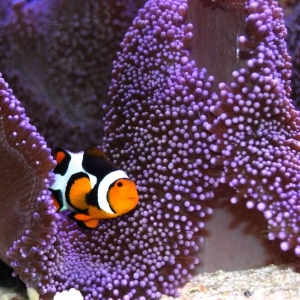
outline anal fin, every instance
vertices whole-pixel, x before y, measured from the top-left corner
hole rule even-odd
[[[97,228],[98,225],[100,220],[98,219],[92,218],[91,216],[79,213],[72,213],[68,216],[72,219],[76,221],[77,221],[78,226],[84,229],[93,229]]]

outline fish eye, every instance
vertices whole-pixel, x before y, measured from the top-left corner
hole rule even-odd
[[[122,182],[118,182],[117,185],[118,187],[122,187],[123,185],[123,183]]]

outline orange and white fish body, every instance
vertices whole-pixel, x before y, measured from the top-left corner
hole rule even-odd
[[[127,213],[135,208],[138,204],[139,198],[135,183],[131,180],[125,172],[119,169],[111,162],[107,158],[99,148],[91,147],[81,152],[75,153],[59,148],[55,148],[55,154],[57,165],[53,171],[55,174],[55,180],[50,189],[55,206],[58,211],[71,210],[70,218],[76,220],[78,225],[84,228],[93,229],[97,227],[100,220],[105,219],[114,218]]]

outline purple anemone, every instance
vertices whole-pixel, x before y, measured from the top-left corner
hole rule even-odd
[[[275,0],[247,1],[245,8],[243,1],[149,0],[139,11],[128,30],[115,20],[114,13],[123,15],[126,25],[133,13],[120,3],[110,9],[107,2],[85,1],[82,11],[78,1],[71,11],[67,1],[46,0],[29,3],[22,1],[11,2],[7,0],[0,3],[0,14],[4,19],[0,33],[3,43],[0,49],[2,67],[15,85],[20,99],[27,99],[26,112],[33,116],[31,124],[38,124],[50,145],[60,142],[73,148],[85,147],[87,142],[101,144],[101,118],[104,114],[100,106],[105,102],[104,134],[102,146],[109,157],[136,181],[141,201],[137,209],[119,218],[101,222],[96,230],[83,230],[63,213],[55,214],[47,187],[54,164],[45,142],[30,123],[19,103],[3,79],[2,115],[5,121],[2,126],[5,160],[0,160],[9,175],[3,176],[0,186],[9,192],[0,200],[5,204],[10,199],[9,212],[3,211],[3,222],[12,222],[13,234],[0,241],[0,254],[2,259],[11,265],[27,286],[36,289],[43,300],[52,299],[56,293],[74,288],[82,293],[86,299],[159,299],[163,293],[177,296],[177,288],[190,279],[194,269],[199,263],[198,254],[204,235],[204,223],[213,210],[209,206],[217,192],[234,191],[231,203],[244,202],[247,208],[257,208],[268,221],[269,239],[280,238],[282,250],[292,249],[299,256],[298,160],[299,118],[291,103],[289,82],[291,65],[284,40],[286,33],[282,13]],[[109,29],[111,21],[115,31],[127,31],[116,55],[117,43]],[[105,97],[109,79],[105,76],[109,63],[114,59],[108,103]],[[217,36],[225,35],[223,39],[212,39],[200,30],[209,24]],[[108,43],[114,43],[113,50],[100,44],[109,37]],[[44,114],[37,113],[34,108],[37,103],[41,103]],[[22,57],[16,56],[24,48],[29,54]],[[29,82],[24,79],[24,69],[30,73]],[[98,62],[103,70],[97,74]],[[22,189],[14,188],[19,181]],[[50,122],[55,116],[58,122]],[[10,45],[10,52],[4,45]],[[229,34],[227,24],[231,24]],[[94,54],[99,49],[104,52]]]
[[[220,83],[220,99],[216,106],[212,106],[211,110],[217,117],[212,124],[207,125],[207,129],[214,133],[215,148],[223,154],[213,159],[213,164],[224,165],[224,174],[220,180],[236,190],[236,195],[230,199],[233,204],[244,200],[248,209],[255,208],[262,212],[268,223],[268,238],[273,241],[276,237],[281,240],[280,246],[282,250],[294,249],[295,255],[300,256],[300,241],[298,237],[300,228],[299,213],[300,165],[299,161],[300,125],[299,113],[295,110],[290,98],[291,89],[289,84],[291,64],[284,39],[286,35],[282,12],[275,1],[249,1],[245,8],[247,13],[245,35],[239,37],[240,44],[249,56],[246,67],[232,73],[233,80],[230,84]]]
[[[115,2],[90,0],[86,1],[51,0],[29,1],[23,0],[19,1],[3,0],[0,4],[0,69],[16,95],[22,102],[27,114],[51,147],[59,145],[74,151],[78,151],[89,145],[96,145],[102,142],[103,128],[102,119],[103,115],[102,104],[108,102],[107,92],[111,78],[111,64],[116,55],[120,42],[142,2],[129,0]]]
[[[58,240],[55,236],[57,230],[56,217],[48,189],[51,176],[50,172],[55,164],[44,140],[31,124],[19,102],[12,93],[1,75],[0,80],[0,107],[1,115],[0,119],[1,125],[0,135],[1,141],[1,167],[3,171],[0,180],[2,205],[0,227],[1,233],[0,256],[3,261],[12,266],[24,282],[38,282],[46,266],[43,262],[43,254],[53,250],[57,245]],[[52,264],[56,263],[55,259]]]

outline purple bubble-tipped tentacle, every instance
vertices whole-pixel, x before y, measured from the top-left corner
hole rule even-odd
[[[300,138],[300,124],[299,113],[295,110],[290,98],[290,91],[291,59],[287,52],[284,39],[287,33],[284,24],[282,11],[275,1],[260,1],[250,1],[246,6],[246,34],[238,39],[251,58],[247,60],[247,67],[232,73],[233,81],[228,85],[224,83],[219,84],[221,98],[216,106],[211,107],[211,111],[217,116],[216,120],[207,127],[215,136],[216,142],[222,146],[222,156],[217,161],[223,164],[225,173],[221,180],[237,190],[237,194],[231,200],[232,204],[243,200],[248,208],[256,208],[263,213],[268,223],[269,239],[279,238],[281,242],[281,250],[288,250],[293,248],[296,255],[300,255],[298,238],[300,226],[299,220],[300,178],[299,148]]]
[[[55,164],[43,138],[29,122],[20,103],[14,96],[1,75],[0,80],[0,133],[1,145],[0,150],[1,158],[0,162],[2,171],[0,176],[1,196],[2,203],[1,208],[0,229],[1,233],[0,256],[7,264],[11,265],[23,281],[29,285],[34,285],[46,272],[41,266],[43,260],[38,251],[47,251],[51,248],[54,252],[58,242],[55,236],[57,229],[55,222],[57,217],[52,206],[50,194],[47,190],[51,176],[50,172]]]

